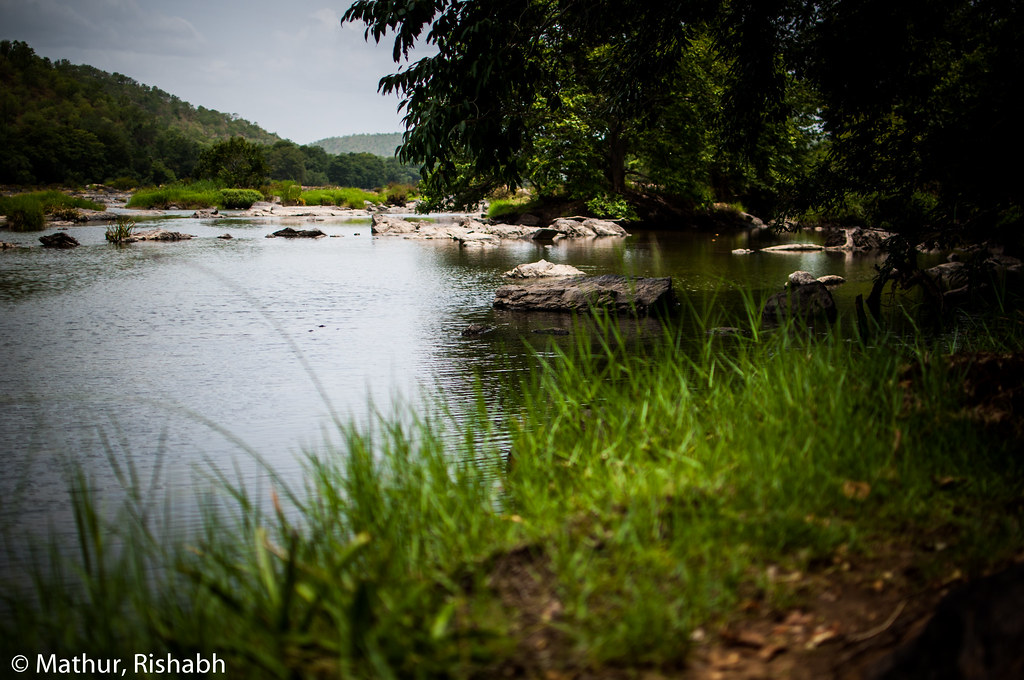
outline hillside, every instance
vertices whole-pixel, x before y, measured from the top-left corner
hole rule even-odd
[[[198,108],[158,88],[143,85],[126,76],[60,60],[55,62],[37,55],[28,44],[18,41],[1,41],[0,46],[0,158],[0,184],[79,184],[91,182],[164,182],[190,175],[203,145],[237,135],[262,144],[272,144],[281,138],[246,120],[203,107]]]
[[[394,157],[396,148],[402,143],[402,132],[393,133],[361,134],[325,138],[312,143],[312,145],[321,147],[330,154],[355,153],[369,153],[377,156],[388,157]]]

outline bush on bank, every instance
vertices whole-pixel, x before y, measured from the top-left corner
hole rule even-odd
[[[105,206],[94,201],[70,196],[59,191],[50,190],[46,191],[24,193],[6,197],[0,197],[0,214],[7,215],[7,228],[13,231],[37,231],[45,228],[45,218],[47,214],[63,218],[75,218],[79,209],[103,210]]]

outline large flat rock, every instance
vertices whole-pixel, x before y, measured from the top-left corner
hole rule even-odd
[[[496,291],[494,307],[500,309],[527,311],[574,312],[602,309],[622,314],[645,314],[653,310],[670,308],[676,302],[669,278],[647,278],[616,275],[604,275],[595,277],[550,280],[544,279],[532,283],[503,286]]]

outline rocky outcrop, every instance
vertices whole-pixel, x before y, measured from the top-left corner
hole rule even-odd
[[[220,210],[213,208],[215,209],[201,209],[194,212],[191,217],[194,219],[207,219],[224,218],[225,216],[218,211]]]
[[[668,309],[674,306],[676,301],[669,278],[647,278],[616,275],[552,280],[539,280],[533,283],[503,286],[496,291],[494,307],[500,309],[527,311],[574,312],[602,309],[622,314],[645,314],[655,310]]]
[[[827,235],[825,241],[825,248],[830,251],[861,252],[882,249],[884,241],[890,237],[891,233],[876,229],[868,229],[860,227],[833,229]]]
[[[161,229],[155,229],[147,231],[134,233],[125,242],[150,241],[154,241],[171,242],[192,239],[193,235]]]
[[[569,238],[608,236],[624,236],[628,235],[624,228],[614,222],[591,218],[571,217],[569,218],[560,218],[553,221],[547,228]]]
[[[793,286],[770,297],[766,302],[761,315],[762,326],[775,326],[789,318],[799,318],[811,323],[817,320],[824,320],[832,324],[837,319],[837,309],[831,294],[824,284],[815,280],[808,284]]]
[[[56,233],[39,237],[39,240],[42,244],[44,248],[67,249],[79,246],[80,244],[75,238],[63,232],[56,232]]]
[[[536,262],[521,264],[502,275],[507,278],[518,279],[568,277],[585,276],[584,272],[570,265],[551,263],[543,259]]]
[[[290,227],[287,227],[267,235],[266,238],[312,238],[314,239],[323,237],[327,235],[319,229],[309,230],[296,230]]]
[[[374,235],[424,239],[449,239],[458,241],[461,245],[470,247],[495,245],[502,240],[519,239],[550,240],[564,238],[576,238],[619,237],[629,235],[622,227],[613,222],[583,217],[559,218],[546,227],[533,226],[521,224],[491,224],[469,217],[463,217],[451,223],[415,222],[391,215],[373,214],[371,231]]]

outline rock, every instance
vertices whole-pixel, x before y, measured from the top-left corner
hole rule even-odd
[[[133,233],[127,240],[127,242],[146,241],[164,241],[169,242],[173,241],[188,240],[194,237],[192,235],[183,233],[160,229],[156,229],[148,231]]]
[[[837,275],[825,275],[817,278],[817,281],[823,284],[829,288],[844,284],[846,281],[844,277]]]
[[[954,261],[941,264],[925,270],[925,274],[929,276],[939,287],[943,292],[961,288],[968,284],[968,274],[964,263],[959,261]]]
[[[468,233],[455,236],[455,240],[457,240],[462,247],[480,247],[497,246],[499,243],[499,238],[492,234],[473,232]]]
[[[825,246],[827,250],[851,252],[860,252],[881,249],[885,240],[893,234],[877,229],[867,229],[860,227],[847,228],[830,230],[826,235]]]
[[[290,227],[287,227],[271,234],[267,235],[267,238],[281,237],[282,238],[312,238],[314,239],[323,237],[327,235],[319,229],[309,230],[296,230]]]
[[[798,252],[811,252],[824,250],[824,246],[811,243],[789,243],[763,248],[762,252],[783,253]]]
[[[751,254],[755,252],[754,250],[743,248],[738,248],[731,251],[733,255],[742,255]]]
[[[119,214],[109,211],[99,211],[82,208],[77,210],[77,214],[72,221],[78,223],[113,221],[119,217]]]
[[[220,214],[218,209],[201,209],[194,212],[191,217],[196,219],[211,218],[223,218],[224,216]]]
[[[548,228],[569,237],[625,236],[629,234],[619,225],[610,221],[591,218],[573,217],[569,218],[558,218],[551,223]]]
[[[57,232],[53,234],[39,237],[39,240],[44,247],[50,248],[65,249],[73,248],[81,245],[75,238],[63,232]]]
[[[417,225],[400,218],[375,213],[372,217],[371,233],[383,235],[386,234],[408,234],[417,232]]]
[[[503,276],[507,278],[519,279],[553,277],[564,277],[585,276],[584,272],[570,265],[562,264],[554,264],[542,259],[533,263],[520,264],[511,270],[504,273]]]
[[[0,241],[0,250],[6,250],[15,249],[19,247],[18,245],[6,242]]]
[[[553,240],[556,238],[564,238],[564,234],[555,229],[543,228],[538,228],[532,235],[532,240]]]
[[[769,326],[776,325],[789,317],[797,317],[810,321],[819,318],[823,318],[832,324],[837,318],[837,310],[831,294],[823,283],[815,281],[810,283],[793,287],[770,297],[766,302],[762,312],[762,325]]]
[[[671,308],[676,302],[671,286],[671,278],[647,278],[616,275],[539,281],[523,285],[507,285],[498,289],[495,296],[494,307],[501,309],[529,311],[555,311],[560,312],[587,311],[592,308],[599,308],[623,314],[636,313],[647,313],[653,310]]]
[[[791,287],[810,284],[817,281],[813,274],[805,271],[799,270],[791,273],[788,277],[787,285]]]
[[[226,233],[217,237],[218,239],[227,240],[233,239],[233,237],[230,233]]]
[[[464,337],[470,337],[479,336],[491,331],[494,327],[482,324],[471,324],[460,333]]]

